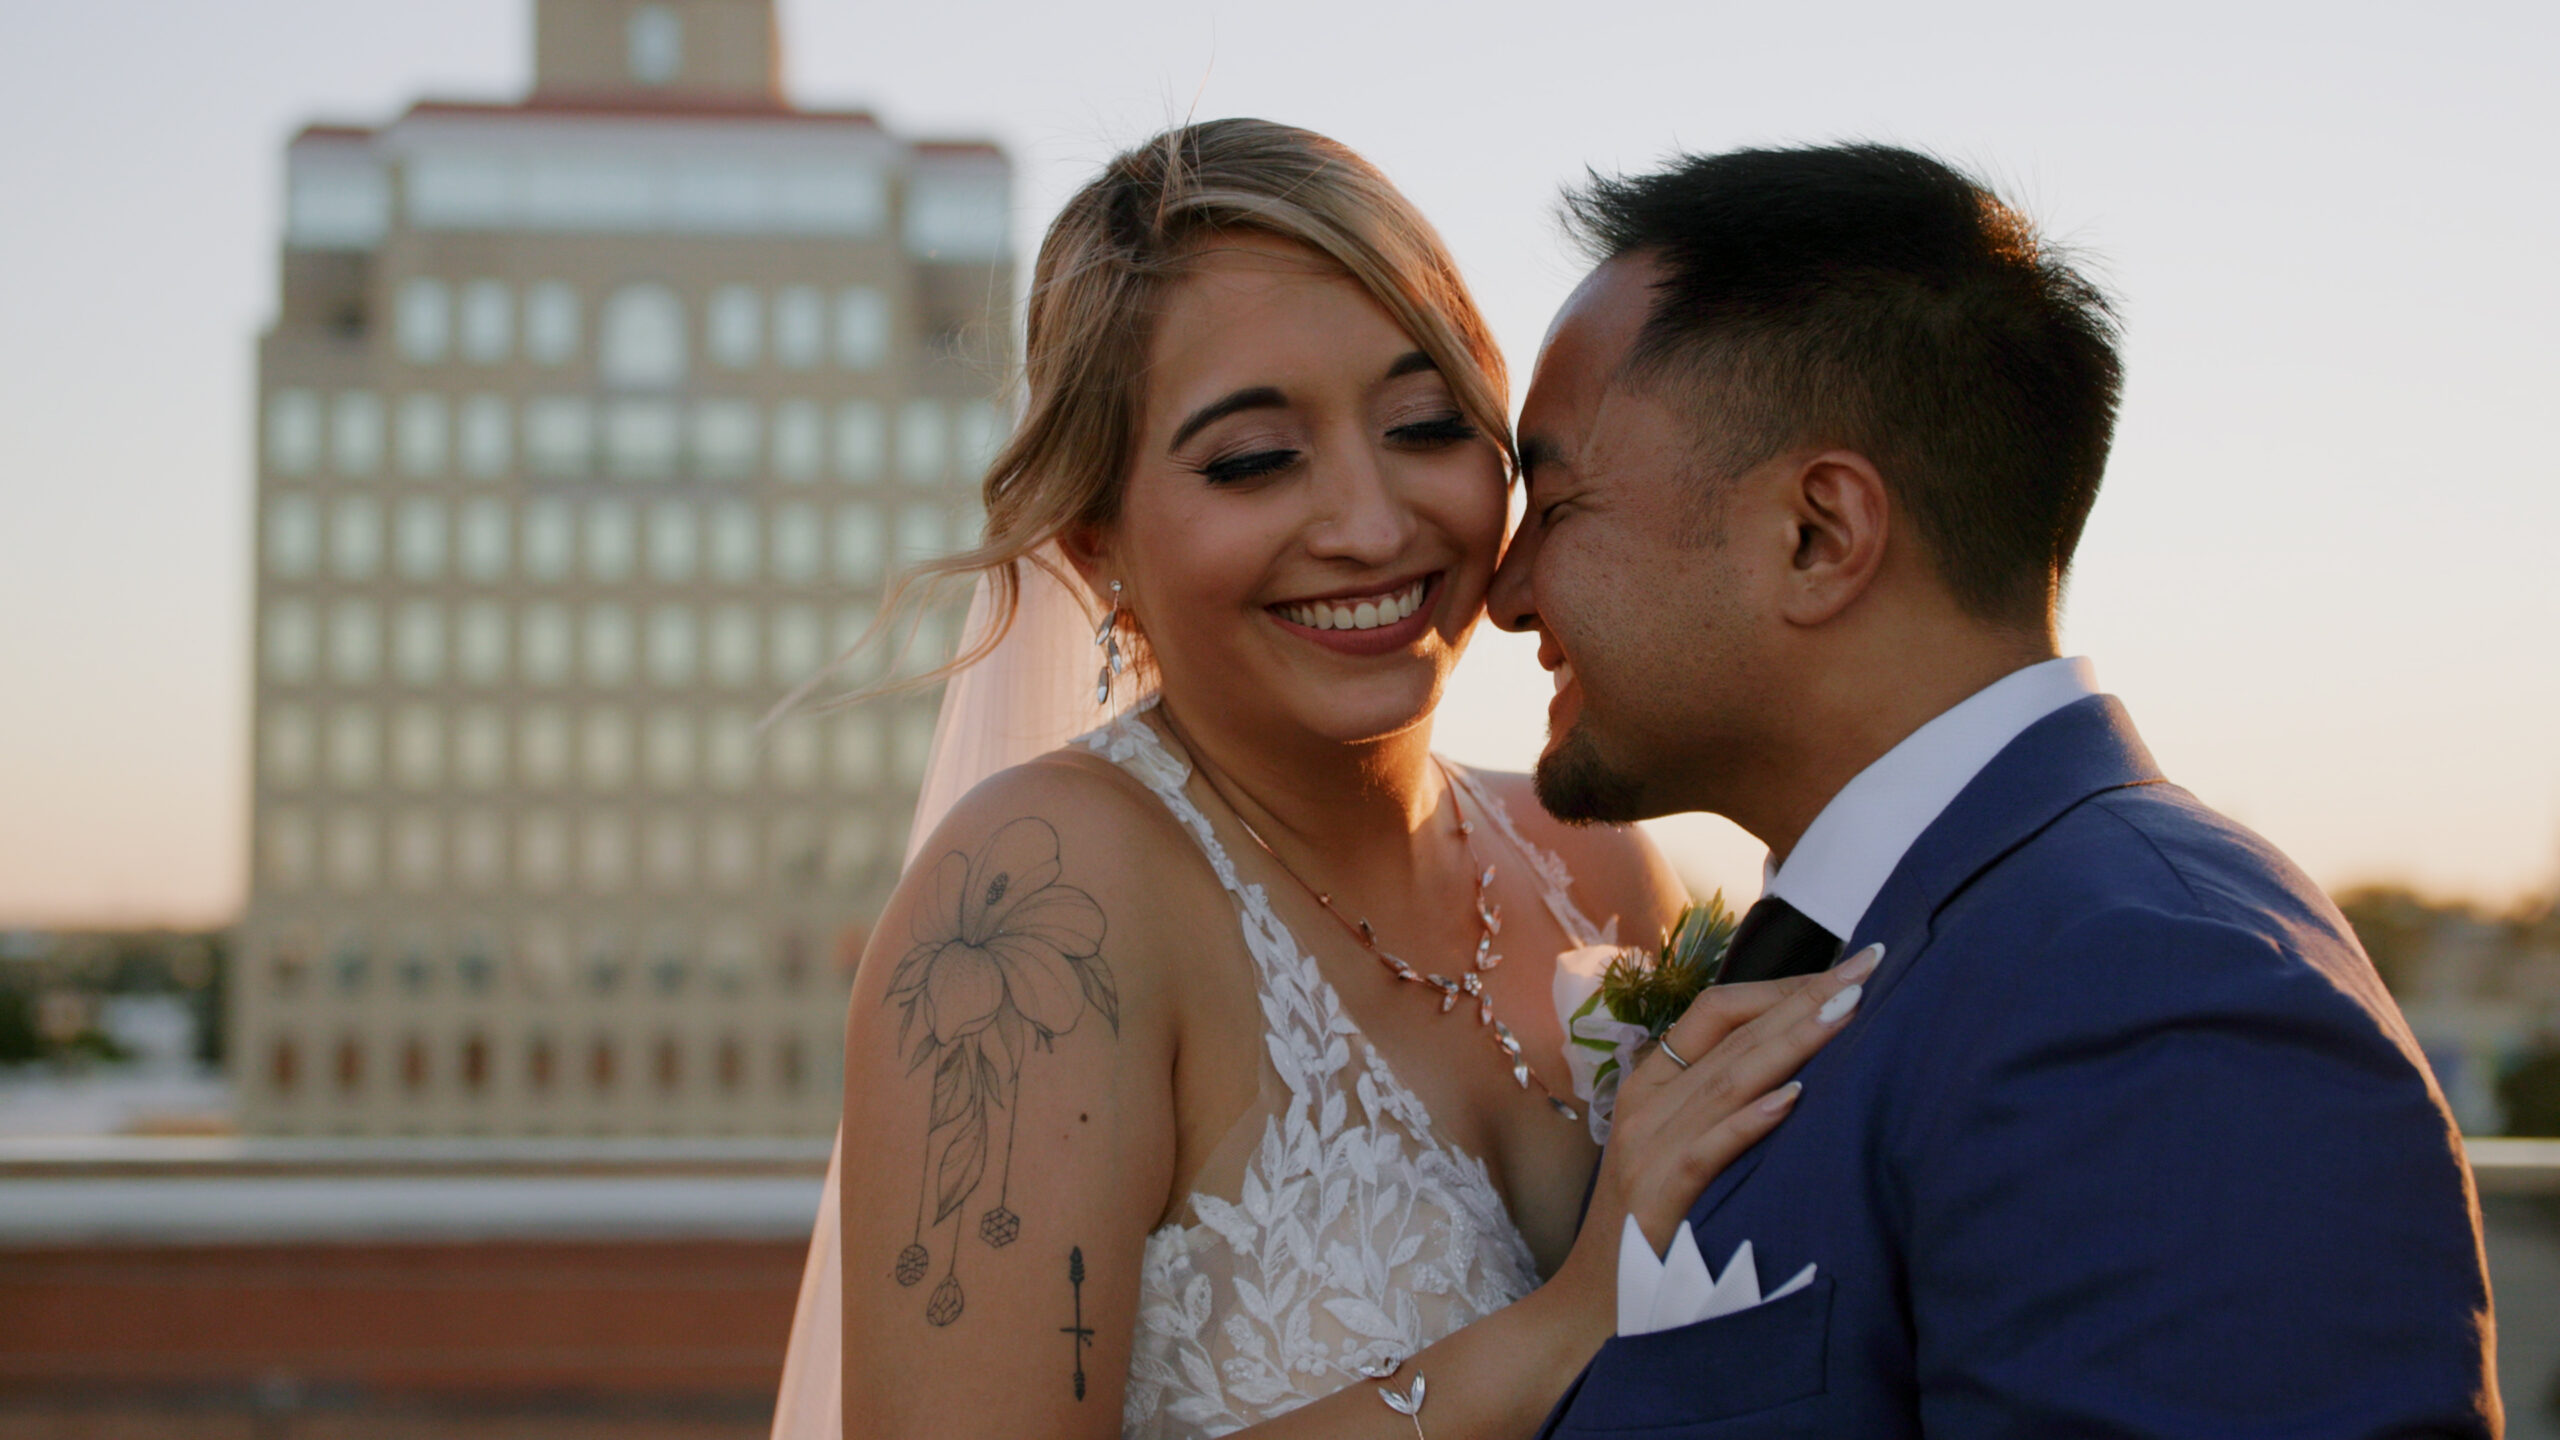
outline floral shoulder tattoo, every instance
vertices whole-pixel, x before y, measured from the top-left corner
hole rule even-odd
[[[1117,985],[1100,951],[1106,928],[1102,910],[1085,891],[1060,883],[1060,842],[1054,827],[1033,817],[1003,825],[975,855],[954,851],[940,858],[912,922],[913,946],[897,965],[885,1002],[901,1006],[898,1045],[908,1051],[908,1073],[932,1071],[930,1112],[913,1236],[896,1258],[893,1274],[901,1286],[918,1285],[934,1267],[927,1238],[967,1207],[986,1179],[994,1121],[990,1110],[1001,1110],[1007,1134],[994,1204],[978,1215],[977,1235],[991,1249],[1012,1244],[1021,1221],[1006,1203],[1023,1063],[1033,1049],[1048,1051],[1093,1009],[1117,1035],[1120,1016]],[[965,1218],[953,1222],[941,1280],[930,1293],[925,1312],[929,1323],[946,1327],[961,1317],[966,1299],[956,1271]]]

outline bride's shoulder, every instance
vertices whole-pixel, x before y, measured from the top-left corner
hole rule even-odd
[[[1469,774],[1488,796],[1500,805],[1524,841],[1555,857],[1567,871],[1577,903],[1593,922],[1602,925],[1617,916],[1621,941],[1642,944],[1667,927],[1687,897],[1686,887],[1645,832],[1633,825],[1572,825],[1554,818],[1537,799],[1530,774],[1470,769]]]

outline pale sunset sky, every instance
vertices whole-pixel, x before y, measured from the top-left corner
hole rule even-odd
[[[2115,458],[2070,591],[2066,639],[2125,700],[2170,776],[2269,836],[2331,886],[2389,877],[2502,903],[2560,882],[2560,578],[2560,462],[2548,433],[2560,376],[2558,8],[2547,4],[1645,4],[1300,0],[1296,3],[783,0],[787,88],[804,106],[872,108],[898,132],[994,137],[1016,157],[1022,255],[1061,199],[1113,151],[1181,117],[1257,114],[1329,132],[1375,159],[1448,235],[1523,379],[1548,316],[1581,269],[1554,226],[1555,193],[1587,167],[1641,168],[1674,150],[1870,137],[1924,147],[1975,170],[2089,256],[2123,305],[2130,379]],[[273,310],[284,142],[305,121],[387,122],[416,98],[513,99],[529,84],[531,0],[0,0],[0,732],[0,925],[228,921],[245,893],[253,343]],[[1522,641],[1487,633],[1443,716],[1442,745],[1463,760],[1520,766],[1536,754],[1548,687]],[[1690,816],[1660,831],[1693,880],[1756,892],[1758,848],[1723,823]]]

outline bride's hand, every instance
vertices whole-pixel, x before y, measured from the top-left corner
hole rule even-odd
[[[1686,1068],[1654,1046],[1618,1086],[1610,1140],[1573,1257],[1609,1278],[1605,1290],[1612,1297],[1623,1216],[1631,1213],[1658,1253],[1666,1248],[1693,1202],[1727,1165],[1784,1121],[1801,1089],[1789,1078],[1850,1020],[1866,979],[1882,955],[1872,947],[1827,972],[1787,980],[1715,986],[1702,993],[1667,1033],[1668,1046],[1688,1063]]]

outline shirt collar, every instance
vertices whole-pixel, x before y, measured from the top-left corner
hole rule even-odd
[[[2002,678],[1928,721],[1847,783],[1816,817],[1785,861],[1766,876],[1766,888],[1839,937],[1848,938],[1913,843],[1984,767],[2026,729],[2060,708],[2098,693],[2093,668],[2085,658],[2064,658],[2030,665]]]

